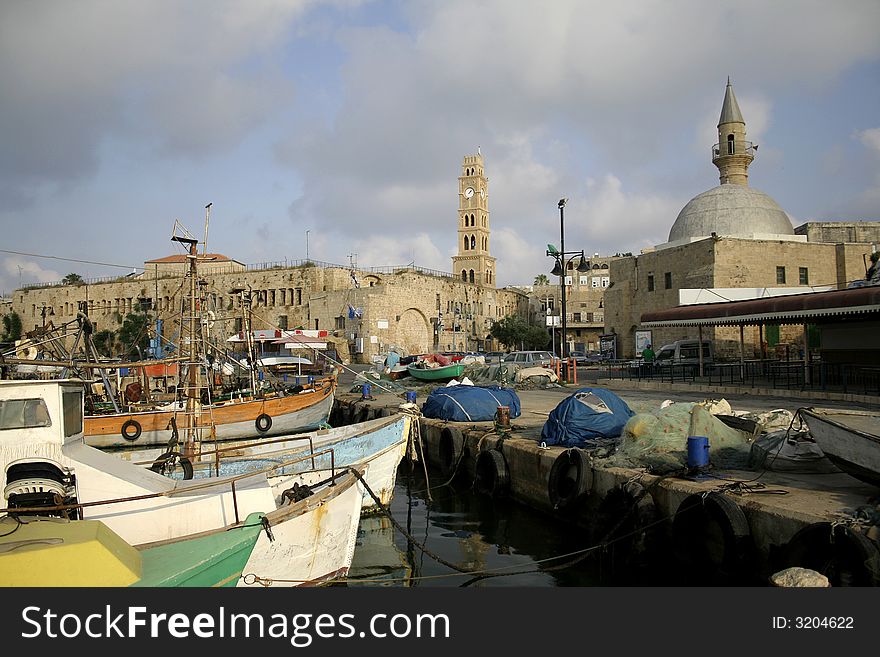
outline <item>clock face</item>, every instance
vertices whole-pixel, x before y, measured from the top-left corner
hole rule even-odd
[[[468,187],[465,191],[465,194],[466,198],[471,198],[475,192],[475,191],[472,187]]]

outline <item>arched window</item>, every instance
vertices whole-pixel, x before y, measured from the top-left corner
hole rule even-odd
[[[476,243],[475,236],[473,235],[471,235],[470,242],[470,246],[471,250],[474,250],[476,247]]]
[[[473,214],[471,214],[470,217],[470,224],[471,226],[475,226],[475,218]]]
[[[730,133],[727,137],[728,154],[730,155],[734,154],[734,135]]]
[[[468,250],[469,248],[469,240],[467,235],[465,235],[464,238],[464,250]]]
[[[607,263],[602,263],[601,268],[602,269],[608,269],[609,267]]]
[[[462,270],[461,275],[462,280],[463,282],[467,282],[467,274],[466,270]]]
[[[474,270],[470,270],[469,273],[470,284],[475,282],[475,279]]]

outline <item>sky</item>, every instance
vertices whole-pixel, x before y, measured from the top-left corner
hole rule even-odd
[[[71,272],[88,279],[122,275],[143,267],[144,261],[182,252],[170,239],[177,220],[202,242],[204,248],[248,264],[306,259],[374,267],[410,264],[448,272],[457,249],[458,183],[463,157],[480,151],[488,180],[491,253],[496,257],[498,286],[527,284],[552,268],[546,244],[560,245],[559,199],[565,196],[565,248],[609,255],[664,243],[677,214],[690,198],[719,184],[711,153],[728,75],[758,154],[750,169],[750,185],[774,197],[797,226],[808,221],[880,220],[880,1],[814,1],[594,0],[323,0],[55,1],[4,0],[0,7],[0,295],[27,284],[58,281]]]

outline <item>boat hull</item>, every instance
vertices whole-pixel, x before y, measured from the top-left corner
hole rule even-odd
[[[423,368],[408,366],[408,373],[415,378],[426,381],[447,381],[460,376],[464,369],[464,365],[449,365],[449,366],[433,368]]]
[[[203,441],[211,437],[211,424],[217,440],[232,440],[300,432],[318,428],[328,420],[334,401],[335,381],[329,381],[312,391],[279,397],[227,402],[202,409],[199,425],[203,425]],[[99,448],[111,448],[167,445],[172,435],[169,425],[172,418],[176,416],[179,433],[184,429],[187,418],[181,410],[158,410],[141,412],[86,416],[84,426],[86,444]],[[265,414],[272,421],[267,431],[259,431],[256,420]],[[131,435],[138,434],[134,439],[126,438],[123,433],[124,429]],[[265,426],[265,420],[261,420],[261,426]]]
[[[867,483],[880,487],[880,435],[876,434],[880,426],[880,416],[876,413],[830,409],[807,408],[799,411],[805,418],[811,434],[819,447],[830,461],[845,472]]]

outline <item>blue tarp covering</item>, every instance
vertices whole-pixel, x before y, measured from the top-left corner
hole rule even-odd
[[[599,388],[583,388],[561,402],[551,413],[542,430],[541,441],[549,445],[556,445],[566,447],[585,447],[591,442],[600,439],[619,437],[627,421],[634,413],[623,400],[610,390]]]
[[[492,421],[499,406],[509,406],[511,419],[519,417],[521,410],[520,400],[513,389],[490,386],[483,387],[467,385],[457,385],[434,389],[422,407],[422,413],[424,417],[464,422],[473,421]]]

